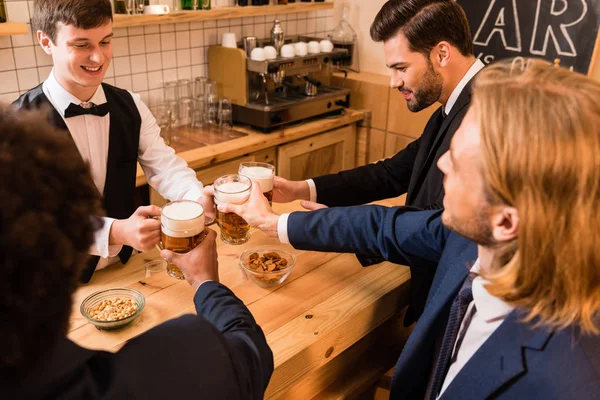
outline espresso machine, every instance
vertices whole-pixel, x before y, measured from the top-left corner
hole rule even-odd
[[[349,57],[346,49],[335,48],[330,52],[324,52],[286,58],[280,56],[262,61],[251,60],[243,49],[218,46],[211,46],[208,51],[208,60],[209,78],[217,81],[220,95],[231,98],[234,122],[249,125],[266,133],[280,126],[320,115],[341,113],[344,107],[349,107],[349,89],[333,87],[328,85],[334,67],[344,62]],[[308,42],[319,39],[305,36],[285,37],[285,43]],[[269,40],[256,43],[260,47],[271,45]]]

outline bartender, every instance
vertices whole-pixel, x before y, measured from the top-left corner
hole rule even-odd
[[[133,250],[145,251],[152,249],[160,240],[160,222],[152,217],[160,215],[160,207],[144,206],[135,209],[134,201],[137,161],[141,165],[150,185],[165,198],[176,200],[183,199],[203,201],[203,185],[196,178],[195,172],[165,144],[160,135],[160,129],[150,111],[138,95],[102,82],[112,58],[112,12],[110,0],[72,0],[66,6],[63,0],[36,0],[33,6],[32,28],[36,31],[40,46],[53,60],[53,68],[46,81],[21,96],[13,105],[17,108],[32,109],[49,107],[51,123],[69,134],[82,157],[90,166],[92,178],[98,190],[103,196],[103,205],[106,215],[103,228],[97,231],[94,244],[90,247],[91,258],[81,280],[88,283],[94,271],[117,261],[127,262]]]

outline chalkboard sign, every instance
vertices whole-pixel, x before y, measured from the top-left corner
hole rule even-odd
[[[467,15],[473,38],[475,55],[487,64],[499,59],[513,57],[539,57],[552,61],[556,58],[560,59],[560,65],[585,74],[589,70],[598,34],[600,17],[600,0],[457,0]]]

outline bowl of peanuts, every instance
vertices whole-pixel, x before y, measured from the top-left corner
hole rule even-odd
[[[296,262],[295,254],[281,248],[275,248],[271,246],[264,246],[250,249],[243,252],[240,257],[240,265],[248,277],[261,287],[270,288],[280,285],[289,275]]]
[[[142,293],[136,290],[127,288],[116,288],[96,292],[90,295],[81,302],[80,311],[83,316],[98,329],[103,330],[108,330],[119,329],[129,325],[138,318],[145,306],[145,299]]]

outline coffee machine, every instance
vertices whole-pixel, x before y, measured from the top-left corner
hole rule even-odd
[[[233,119],[236,123],[249,125],[266,133],[280,126],[325,114],[341,113],[344,107],[349,107],[349,89],[333,87],[328,85],[334,67],[346,61],[349,56],[347,50],[335,48],[331,51],[286,58],[279,56],[273,59],[258,61],[250,59],[242,48],[229,48],[221,46],[211,46],[208,51],[208,60],[209,78],[217,81],[220,95],[231,98],[233,106]],[[308,42],[319,39],[305,36],[285,37],[285,43]],[[260,47],[270,45],[268,41],[256,43]]]

